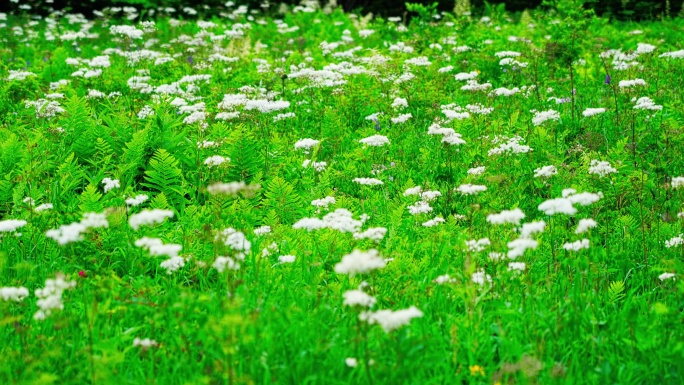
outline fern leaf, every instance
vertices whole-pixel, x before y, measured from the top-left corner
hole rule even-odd
[[[155,190],[165,194],[168,201],[177,208],[185,204],[184,192],[182,188],[183,182],[182,171],[178,166],[178,162],[170,153],[163,149],[159,149],[155,153],[149,163],[148,169],[145,172],[145,178],[146,182],[141,185]]]
[[[101,212],[103,208],[100,199],[102,198],[102,194],[99,193],[96,186],[90,183],[81,194],[78,199],[79,199],[79,209],[84,212]]]

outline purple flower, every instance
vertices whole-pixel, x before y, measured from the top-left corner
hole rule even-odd
[[[611,79],[610,75],[606,75],[604,83],[605,84],[609,85],[611,80]]]
[[[381,127],[378,119],[373,119],[374,123],[375,123],[375,127],[376,131],[380,131],[381,129]]]
[[[194,63],[193,58],[192,56],[189,56],[187,60],[189,64],[193,64]]]

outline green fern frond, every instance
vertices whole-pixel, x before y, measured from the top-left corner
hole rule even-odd
[[[294,192],[294,186],[280,177],[275,177],[268,185],[267,189],[264,195],[266,199],[265,205],[268,209],[275,210],[278,214],[279,222],[287,224],[292,223],[300,217],[302,208],[301,199],[299,195]]]
[[[83,212],[101,212],[103,209],[102,204],[100,201],[103,195],[99,193],[97,187],[90,183],[80,195],[78,199],[79,201],[79,209]]]
[[[624,295],[625,286],[623,281],[612,281],[608,287],[607,300],[608,303],[615,304],[623,299],[624,299],[625,293]]]
[[[185,200],[183,190],[183,178],[181,169],[178,166],[178,162],[170,153],[163,149],[159,149],[155,153],[149,163],[148,169],[145,172],[145,178],[146,182],[141,185],[155,190],[165,194],[166,198],[172,205],[178,209],[185,204]]]

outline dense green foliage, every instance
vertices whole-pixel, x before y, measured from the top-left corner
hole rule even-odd
[[[0,5],[0,13],[19,9],[19,4],[29,4],[34,12],[48,12],[52,9],[90,14],[94,10],[101,9],[106,6],[116,7],[131,6],[144,10],[154,10],[167,7],[173,7],[179,10],[188,5],[195,6],[201,15],[209,16],[217,14],[226,10],[226,0],[203,0],[198,3],[189,3],[185,0],[48,0],[32,0],[14,4],[7,2]],[[674,16],[682,11],[683,0],[594,0],[585,2],[585,8],[594,10],[598,15],[623,20],[641,20]],[[490,14],[492,8],[500,7],[509,12],[522,12],[526,10],[538,9],[545,1],[539,0],[413,0],[412,3],[428,6],[435,4],[439,11],[451,11],[467,2],[474,15]],[[392,16],[406,16],[410,17],[414,15],[403,1],[389,0],[339,0],[332,2],[321,0],[309,0],[323,5],[327,3],[340,5],[346,12],[371,13],[385,17]],[[241,0],[232,2],[253,8],[260,8],[272,14],[280,9],[280,5],[295,6],[300,3],[307,3],[307,0],[283,0],[276,3],[257,0]],[[553,8],[543,7],[548,10]]]
[[[130,22],[116,14],[88,20],[72,15],[34,20],[8,14],[0,31],[0,170],[0,384],[684,384],[684,246],[683,233],[684,66],[681,19],[639,24],[611,23],[584,10],[578,2],[565,2],[554,13],[529,11],[514,22],[496,6],[482,20],[446,13],[436,22],[429,7],[411,6],[417,16],[410,25],[306,8],[278,19],[232,11],[226,18],[187,22],[163,16],[134,30],[116,27]],[[344,296],[375,302],[370,308],[344,305]],[[39,292],[56,277],[59,289]],[[391,316],[380,310],[411,309]],[[373,271],[347,274],[350,268]]]

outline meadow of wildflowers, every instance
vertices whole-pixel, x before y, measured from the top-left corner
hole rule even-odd
[[[684,127],[684,19],[638,23],[612,23],[591,15],[576,2],[559,2],[556,9],[511,15],[499,12],[477,16],[410,7],[418,15],[410,20],[345,14],[331,4],[253,10],[233,4],[213,18],[198,18],[193,7],[159,9],[153,16],[131,7],[102,9],[89,19],[79,14],[0,14],[0,342],[0,384],[684,384]]]

